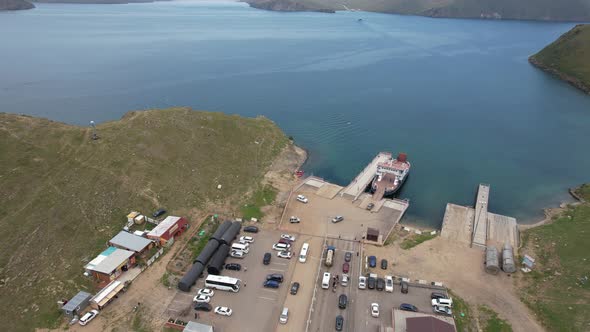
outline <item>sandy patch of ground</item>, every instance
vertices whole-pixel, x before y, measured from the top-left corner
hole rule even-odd
[[[416,279],[442,282],[473,306],[486,305],[498,313],[500,317],[509,321],[515,331],[543,331],[542,325],[538,324],[533,315],[518,297],[512,278],[503,272],[495,276],[485,273],[483,263],[484,251],[481,249],[468,247],[451,243],[445,239],[438,237],[421,244],[409,250],[402,250],[399,246],[397,241],[392,245],[384,247],[366,246],[366,255],[376,255],[378,259],[387,258],[390,263],[390,271],[395,275]]]
[[[298,170],[305,161],[307,157],[307,153],[302,148],[290,143],[275,160],[265,175],[263,180],[263,184],[271,184],[277,191],[276,201],[270,206],[263,207],[261,211],[265,214],[263,228],[275,228],[279,223],[281,215],[294,187],[299,180],[295,175],[295,171]]]

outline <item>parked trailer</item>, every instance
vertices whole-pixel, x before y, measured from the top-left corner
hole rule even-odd
[[[219,242],[221,242],[221,238],[226,231],[231,227],[232,223],[230,220],[227,220],[220,225],[219,225],[214,233],[210,238],[210,239],[214,239]]]
[[[497,248],[494,246],[490,246],[486,247],[486,262],[485,271],[488,273],[496,275],[500,271],[500,267],[499,256]]]
[[[225,245],[230,245],[231,243],[236,237],[239,233],[241,229],[241,224],[238,222],[233,222],[232,224],[226,231],[223,235],[220,240],[220,243],[227,244]]]
[[[208,242],[196,259],[195,259],[193,263],[195,262],[199,262],[204,265],[207,265],[210,259],[218,248],[219,247],[219,243],[215,240],[209,240]]]
[[[516,267],[514,259],[513,250],[512,246],[508,243],[505,243],[502,253],[502,262],[503,260],[502,267],[503,271],[507,273],[512,273],[516,272]]]
[[[197,262],[192,265],[191,269],[187,272],[179,282],[177,286],[179,290],[186,292],[190,292],[191,287],[195,284],[196,280],[201,276],[205,268],[205,266],[199,262]]]
[[[210,274],[219,275],[224,267],[225,261],[230,251],[230,247],[225,244],[221,244],[218,249],[213,256],[210,261],[207,271]]]

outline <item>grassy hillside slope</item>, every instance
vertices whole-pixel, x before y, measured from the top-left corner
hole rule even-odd
[[[103,249],[106,241],[120,230],[129,211],[134,210],[149,212],[159,207],[166,207],[172,214],[189,216],[213,202],[239,202],[242,195],[261,179],[267,168],[288,140],[275,124],[264,118],[248,119],[216,113],[197,112],[186,109],[171,109],[128,113],[122,120],[98,125],[99,140],[91,141],[89,129],[62,124],[43,119],[0,113],[0,227],[4,233],[0,246],[0,322],[3,331],[29,331],[38,326],[54,326],[59,316],[56,301],[71,296],[80,289],[91,287],[83,275],[83,265]],[[216,188],[222,183],[222,191]]]
[[[578,25],[571,30],[561,36],[555,41],[536,54],[530,57],[529,60],[532,64],[564,80],[590,94],[590,24]]]
[[[559,1],[549,0],[343,0],[339,1],[325,0],[244,0],[256,8],[264,3],[267,9],[280,11],[284,8],[305,8],[309,10],[316,10],[321,7],[324,11],[331,10],[339,10],[356,9],[366,11],[429,16],[437,17],[472,18],[518,19],[543,20],[584,21],[590,20],[590,0],[563,0]],[[282,4],[274,7],[270,4]],[[292,4],[288,7],[286,3]]]
[[[585,185],[577,190],[577,194],[584,198],[586,202],[570,208],[556,218],[553,223],[528,230],[523,233],[523,249],[519,250],[522,254],[528,254],[536,259],[536,268],[531,272],[524,275],[521,281],[522,299],[537,315],[541,322],[547,327],[548,331],[587,331],[590,324],[590,244],[587,237],[590,232],[590,185]]]

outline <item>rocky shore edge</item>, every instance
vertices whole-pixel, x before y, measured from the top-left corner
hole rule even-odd
[[[590,86],[586,85],[580,80],[564,73],[537,60],[534,56],[529,56],[528,60],[532,65],[550,74],[568,83],[581,90],[587,94],[590,94]]]

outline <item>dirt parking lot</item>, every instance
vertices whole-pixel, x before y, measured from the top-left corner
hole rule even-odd
[[[515,332],[542,331],[544,330],[536,321],[533,315],[520,300],[510,275],[502,272],[497,275],[485,274],[483,262],[484,252],[478,248],[470,248],[464,245],[451,242],[438,236],[409,250],[402,250],[396,242],[393,246],[382,247],[368,246],[366,251],[367,255],[374,254],[380,259],[386,257],[389,261],[390,271],[397,275],[409,278],[413,280],[419,279],[442,282],[454,292],[472,305],[487,305],[499,314],[500,318],[508,320]]]
[[[296,192],[295,192],[289,201],[280,227],[284,230],[305,234],[320,236],[327,234],[350,240],[357,240],[361,239],[365,232],[367,227],[373,227],[379,229],[382,234],[387,234],[394,225],[400,212],[387,208],[381,208],[378,212],[374,211],[368,211],[358,206],[361,200],[354,202],[349,198],[337,196],[331,199],[320,196],[316,194],[317,188],[308,185],[304,185]],[[303,194],[309,199],[309,203],[301,203],[296,200],[297,194]],[[301,222],[297,224],[290,224],[289,219],[292,215],[300,218]],[[331,220],[337,215],[344,216],[344,220],[338,223],[332,223]]]
[[[237,278],[242,281],[242,285],[238,293],[215,290],[215,294],[210,303],[212,307],[219,306],[229,306],[233,311],[232,316],[228,317],[218,315],[212,312],[199,312],[199,319],[195,319],[192,307],[192,299],[199,289],[204,287],[204,278],[199,279],[189,294],[178,291],[167,310],[174,313],[190,304],[191,308],[186,316],[174,316],[186,321],[193,320],[215,326],[215,330],[220,332],[247,331],[255,332],[276,330],[281,309],[290,288],[292,276],[296,259],[285,259],[277,257],[277,251],[272,250],[272,244],[277,242],[281,233],[277,231],[262,230],[256,234],[242,232],[239,236],[248,235],[254,237],[254,241],[250,246],[250,252],[242,259],[228,257],[226,263],[238,263],[242,265],[242,271],[223,270],[221,274]],[[280,273],[284,275],[285,280],[278,289],[263,288],[263,283],[269,273]],[[264,252],[270,252],[272,256],[271,262],[268,266],[262,264]],[[294,252],[298,252],[302,243],[299,239],[293,244]]]

